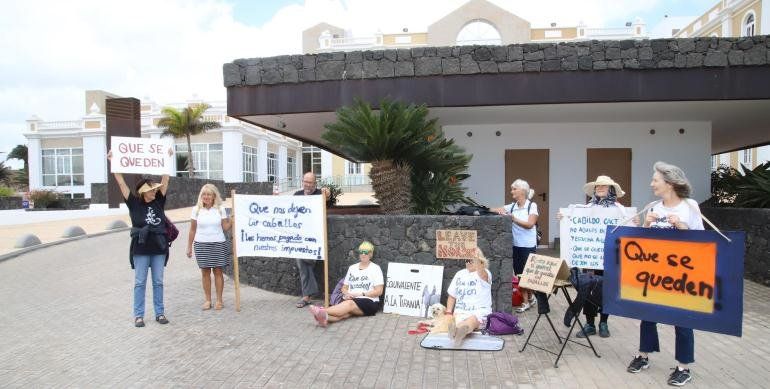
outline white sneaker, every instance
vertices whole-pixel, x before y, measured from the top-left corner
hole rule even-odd
[[[516,308],[516,312],[521,313],[525,312],[526,311],[531,307],[529,303],[523,303],[520,307]]]
[[[537,301],[535,297],[534,298],[534,294],[530,299],[529,301],[529,305],[532,306],[536,305]]]

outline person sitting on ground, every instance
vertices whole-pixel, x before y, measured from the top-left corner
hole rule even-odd
[[[586,183],[583,188],[584,193],[591,198],[585,207],[617,207],[624,215],[625,207],[616,200],[622,198],[625,194],[620,185],[609,176],[599,175],[595,181]],[[601,280],[598,285],[590,290],[591,296],[577,296],[575,301],[584,302],[583,307],[583,312],[586,318],[586,323],[581,331],[578,331],[577,336],[581,338],[587,336],[594,335],[597,333],[595,320],[598,313],[600,313],[599,332],[600,337],[610,337],[610,332],[608,326],[608,319],[609,315],[601,312],[601,304],[602,297],[601,292]],[[564,324],[569,327],[577,311],[572,307],[565,312]],[[599,276],[603,276],[603,270],[599,269],[586,269],[585,272]],[[560,222],[564,215],[559,211],[556,217]],[[639,218],[634,217],[634,224],[638,226]],[[579,292],[590,292],[581,288]]]
[[[302,298],[294,305],[299,309],[311,304],[311,297],[319,292],[318,284],[315,277],[314,268],[317,261],[312,259],[301,259],[297,258],[296,261],[299,273]],[[310,195],[323,195],[325,201],[329,201],[330,193],[328,188],[318,188],[315,174],[312,172],[308,172],[303,175],[302,189],[294,193],[295,196]]]
[[[447,293],[448,293],[446,315],[453,315],[454,319],[449,322],[449,336],[455,347],[460,346],[467,335],[485,325],[488,316],[491,312],[491,274],[487,268],[488,262],[481,250],[477,249],[477,258],[465,259],[466,268],[457,272],[450,283]]]
[[[330,323],[337,322],[353,316],[374,316],[379,309],[380,303],[379,298],[384,290],[384,278],[380,266],[372,262],[374,247],[372,243],[365,241],[358,246],[359,263],[350,266],[347,271],[342,289],[343,295],[342,303],[327,308],[311,305],[310,311],[319,326],[325,327]]]

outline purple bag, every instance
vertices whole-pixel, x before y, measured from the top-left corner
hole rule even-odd
[[[524,333],[524,329],[519,326],[517,317],[509,313],[503,312],[493,312],[487,316],[487,321],[483,332],[492,335],[504,335],[511,334],[520,335]]]
[[[339,280],[339,281],[332,293],[330,299],[330,305],[336,305],[342,302],[343,300],[342,288],[344,284],[344,277]]]

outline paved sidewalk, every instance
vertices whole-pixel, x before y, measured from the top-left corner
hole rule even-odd
[[[553,356],[532,347],[520,354],[524,336],[504,336],[507,345],[501,352],[468,352],[427,350],[418,346],[422,335],[406,335],[417,319],[384,314],[341,322],[324,329],[317,327],[306,309],[293,308],[296,297],[277,294],[242,285],[242,312],[234,312],[232,283],[227,279],[224,311],[201,311],[202,295],[197,265],[183,255],[184,244],[178,241],[172,248],[172,257],[166,270],[166,311],[171,323],[163,327],[152,320],[152,305],[148,303],[147,328],[133,328],[131,314],[132,272],[128,265],[128,238],[126,233],[114,233],[43,248],[0,263],[0,298],[3,302],[0,320],[0,381],[3,387],[153,387],[417,388],[480,387],[561,388],[634,388],[665,387],[673,362],[673,328],[660,326],[662,353],[653,356],[651,369],[635,375],[624,371],[638,344],[638,321],[617,317],[610,317],[611,338],[592,337],[602,358],[579,346],[569,345],[558,368],[553,367]],[[770,375],[766,367],[770,361],[770,289],[746,281],[743,339],[696,331],[696,363],[693,367],[694,379],[687,387],[767,387]],[[548,326],[539,326],[532,341],[554,348],[558,346]],[[556,327],[567,333],[560,321],[564,308],[561,295],[552,300]],[[529,331],[537,312],[530,311],[520,316],[523,326]],[[181,224],[182,238],[187,232],[188,224]]]
[[[14,210],[0,211],[0,256],[20,251],[14,245],[19,237],[28,233],[36,235],[43,244],[67,240],[61,236],[67,228],[73,226],[79,226],[88,234],[96,234],[105,232],[110,224],[116,220],[121,220],[130,226],[130,220],[127,209],[74,210],[64,211],[34,211]],[[189,221],[192,207],[166,210],[167,216],[174,222]]]

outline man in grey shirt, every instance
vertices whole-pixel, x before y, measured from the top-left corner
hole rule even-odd
[[[297,266],[299,270],[302,298],[296,304],[296,308],[303,308],[311,303],[311,296],[318,293],[318,285],[314,274],[315,260],[309,259],[296,259]],[[308,172],[303,175],[303,182],[302,180],[303,189],[294,193],[295,196],[306,195],[323,195],[325,200],[328,200],[330,193],[328,188],[318,188],[315,174],[312,172]]]

